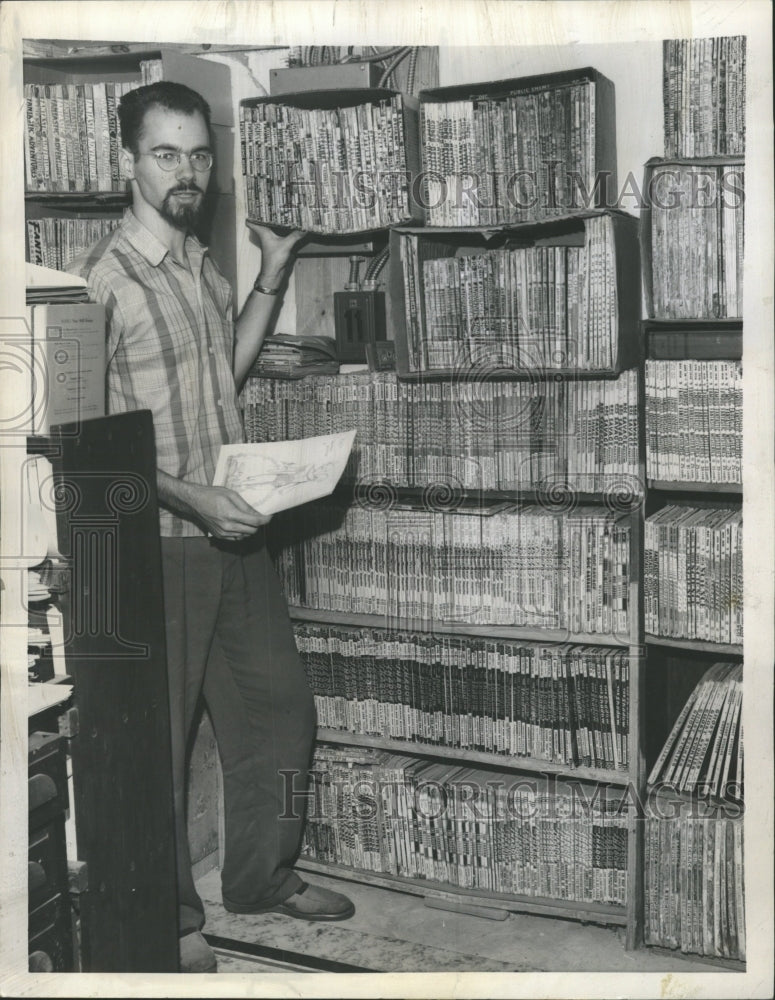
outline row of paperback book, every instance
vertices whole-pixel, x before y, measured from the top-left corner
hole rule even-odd
[[[122,96],[140,85],[140,81],[118,81],[82,84],[25,84],[26,126],[24,133],[24,143],[27,190],[69,192],[86,191],[99,192],[124,191],[126,181],[121,178],[118,159],[121,143],[117,106]]]
[[[606,216],[586,219],[583,246],[547,245],[425,258],[429,251],[422,236],[401,235],[399,246],[404,275],[406,328],[409,334],[410,370],[460,369],[469,367],[472,362],[486,360],[489,365],[521,369],[608,369],[616,363],[618,351],[618,310],[612,220]]]
[[[118,225],[119,219],[101,217],[85,219],[44,217],[45,218],[27,220],[27,260],[31,263],[61,270],[66,270],[70,263]]]
[[[645,363],[646,439],[647,474],[651,479],[677,482],[742,483],[742,366],[737,361],[649,360]]]
[[[415,383],[401,381],[394,373],[362,372],[304,379],[298,382],[249,377],[241,394],[247,441],[277,441],[299,439],[356,428],[355,449],[343,477],[364,487],[430,487],[437,491],[441,502],[450,505],[461,490],[538,490],[550,505],[553,494],[566,503],[574,492],[602,492],[620,486],[635,494],[639,491],[637,371],[631,370],[611,380],[466,381],[452,379]]]
[[[501,96],[478,95],[465,100],[423,101],[420,106],[421,152],[426,189],[427,223],[434,226],[466,226],[499,224],[555,216],[572,210],[595,186],[597,129],[615,129],[614,121],[596,121],[595,79],[579,79],[572,83],[539,85]]]
[[[646,519],[644,545],[644,595],[646,632],[656,635],[737,644],[743,642],[742,512],[738,509],[667,505]]]
[[[743,314],[744,170],[743,165],[671,164],[654,165],[650,181],[651,215],[650,236],[651,242],[653,317],[660,319],[738,318]]]
[[[312,800],[304,833],[303,854],[312,859],[410,879],[421,879],[461,888],[620,905],[627,901],[627,814],[616,799],[600,797],[591,803],[571,786],[548,788],[541,783],[442,763],[430,763],[407,756],[374,750],[354,751],[317,746],[311,773]]]
[[[629,621],[630,516],[598,507],[583,506],[559,516],[535,506],[491,512],[484,508],[446,513],[396,507],[386,510],[355,505],[346,509],[328,500],[277,517],[278,568],[289,604],[302,607],[387,616],[417,629],[437,623],[523,626],[561,629],[573,633],[615,635],[627,640]]]
[[[663,91],[665,155],[670,158],[688,158],[730,154],[739,155],[745,153],[746,43],[746,36],[724,36],[712,38],[672,39],[663,41]]]
[[[624,651],[582,646],[562,646],[318,624],[295,621],[294,634],[316,702],[319,726],[354,733],[547,761],[573,766],[626,769],[628,761],[629,703],[629,656]]]
[[[411,179],[406,152],[413,139],[405,122],[406,98],[397,93],[390,98],[354,106],[329,109],[306,109],[274,101],[240,105],[241,156],[249,217],[311,232],[332,230],[344,233],[379,228],[410,220],[414,213],[411,203]]]
[[[718,662],[709,669],[692,692],[677,719],[649,776],[649,784],[666,783],[679,791],[719,799],[733,798],[741,801],[743,794],[743,729],[742,725],[743,663]]]
[[[718,818],[696,818],[683,816],[675,818],[647,818],[645,837],[645,943],[701,955],[746,960],[746,942],[744,871],[744,831],[742,819]]]

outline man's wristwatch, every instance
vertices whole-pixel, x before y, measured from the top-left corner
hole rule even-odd
[[[280,290],[280,286],[274,287],[269,287],[262,284],[256,279],[253,286],[254,291],[258,292],[264,295],[273,296],[278,294]]]

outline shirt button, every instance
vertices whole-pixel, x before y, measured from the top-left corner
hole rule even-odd
[[[208,352],[211,356],[212,355],[215,353],[213,348],[211,347],[208,348]]]
[[[219,398],[217,401],[217,406],[219,407],[223,407],[223,400]]]

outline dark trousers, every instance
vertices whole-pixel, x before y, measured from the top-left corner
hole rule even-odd
[[[185,796],[187,765],[186,752],[198,697],[203,692],[217,738],[224,779],[225,845],[222,885],[224,899],[272,907],[294,893],[302,882],[291,868],[300,844],[303,817],[282,818],[284,811],[299,813],[304,796],[295,796],[295,810],[285,810],[289,788],[304,789],[315,730],[314,703],[294,640],[285,600],[260,532],[248,547],[227,547],[205,538],[162,538],[162,556],[168,663],[180,932],[203,927],[204,909],[193,883],[187,832]],[[298,772],[284,778],[280,771]]]

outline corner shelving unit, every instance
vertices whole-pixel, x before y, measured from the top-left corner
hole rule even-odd
[[[611,292],[617,304],[614,361],[610,367],[584,367],[577,365],[550,365],[544,358],[542,366],[513,364],[502,367],[486,359],[484,370],[473,369],[473,378],[485,374],[488,380],[512,380],[556,377],[576,380],[593,379],[615,379],[625,370],[639,364],[639,317],[640,273],[638,267],[638,219],[618,210],[591,209],[543,220],[487,226],[453,227],[395,226],[390,231],[390,293],[393,304],[398,375],[407,380],[422,381],[467,378],[463,360],[458,367],[430,366],[421,355],[428,336],[425,290],[422,276],[418,274],[416,289],[407,289],[402,263],[401,242],[407,240],[416,241],[418,266],[427,260],[457,256],[461,251],[470,254],[496,249],[583,246],[588,225],[592,220],[606,220],[610,226],[612,267],[615,273],[615,287]],[[413,317],[410,330],[409,316]]]

